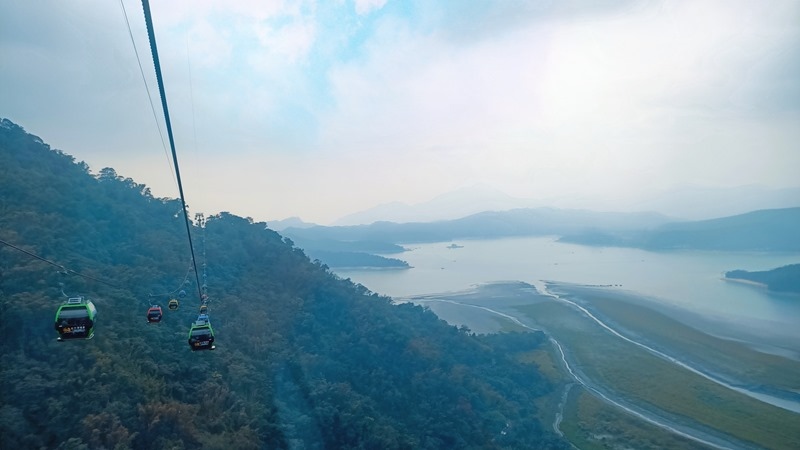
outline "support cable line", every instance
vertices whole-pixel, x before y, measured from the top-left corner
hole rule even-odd
[[[183,209],[183,214],[185,221],[187,235],[189,243],[193,267],[197,284],[198,293],[202,299],[202,291],[191,234],[191,229],[180,172],[173,134],[166,97],[154,30],[150,9],[149,0],[142,0],[145,19],[156,76],[158,82],[159,90],[172,156],[179,192]]]
[[[58,341],[62,343],[66,340],[81,339],[88,340],[94,336],[95,321],[97,312],[93,303],[88,299],[82,296],[70,297],[64,292],[63,283],[59,283],[61,292],[67,299],[57,310],[54,323],[54,328],[59,333]],[[0,243],[38,260],[58,268],[60,274],[73,274],[118,289],[124,289],[116,285],[89,275],[85,275],[5,241],[0,239]]]
[[[125,20],[140,72],[147,94],[148,99],[160,138],[171,176],[176,184],[177,185],[171,163],[169,153],[167,149],[162,130],[160,126],[150,90],[146,78],[136,44],[123,0],[120,0],[120,4]]]
[[[153,298],[154,297],[161,297],[170,296],[175,294],[182,290],[187,283],[188,280],[192,271],[192,265],[190,264],[187,271],[185,276],[179,287],[174,290],[158,294],[149,293],[149,297]]]
[[[58,268],[60,273],[76,275],[77,276],[103,284],[118,289],[124,289],[124,288],[104,280],[88,275],[86,275],[64,266],[55,262],[42,257],[15,245],[0,239],[0,244],[2,244],[19,251],[29,256]]]
[[[143,7],[153,61],[161,99],[170,146],[181,200],[183,208],[183,212],[192,259],[192,266],[194,270],[198,293],[200,297],[201,305],[205,302],[203,286],[200,281],[188,215],[174,140],[164,86],[151,14],[149,0],[142,0]],[[189,330],[188,343],[192,350],[214,350],[214,333],[207,314],[200,314]]]
[[[201,235],[203,262],[203,283],[201,287],[201,299],[199,313],[197,320],[191,325],[188,342],[192,350],[201,350],[205,349],[214,350],[214,333],[211,324],[208,312],[208,306],[209,300],[207,286],[205,226],[206,224],[203,213],[198,213],[195,217],[198,225],[201,229]]]
[[[198,225],[201,229],[202,260],[202,276],[201,299],[201,306],[207,305],[208,301],[207,267],[206,249],[205,216],[201,213],[194,215]]]
[[[178,186],[191,257],[191,264],[181,285],[187,285],[190,274],[193,270],[201,305],[201,313],[191,327],[188,342],[192,350],[214,350],[214,335],[207,313],[207,293],[205,263],[202,285],[200,280],[191,229],[172,128],[157,48],[150,8],[148,0],[142,0],[143,9],[148,35],[171,152],[176,182]],[[57,310],[54,325],[59,341],[82,339],[91,339],[94,335],[97,311],[93,302],[82,296],[68,297],[61,282],[61,292],[67,299]],[[116,289],[127,290],[122,287],[99,278],[84,274],[1,239],[0,243],[35,259],[57,268],[59,273],[75,275]],[[163,314],[162,307],[151,303],[147,313],[147,323],[156,323],[161,321]],[[146,88],[147,86],[138,52],[134,42],[134,48]],[[171,311],[178,308],[178,300],[171,299],[168,306]],[[124,6],[121,0],[121,4],[133,43],[131,28]],[[205,227],[204,217],[200,215],[201,227]],[[181,298],[187,293],[179,287]],[[151,109],[155,111],[151,97]],[[205,259],[205,247],[203,253]]]

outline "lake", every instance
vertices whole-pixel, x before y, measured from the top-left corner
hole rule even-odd
[[[555,237],[524,237],[516,238],[456,241],[463,248],[448,248],[451,242],[440,243],[403,244],[411,250],[399,255],[388,255],[406,260],[413,268],[406,270],[333,270],[340,276],[362,284],[372,291],[396,298],[466,290],[477,284],[499,281],[521,281],[533,284],[545,280],[596,285],[615,285],[620,289],[635,292],[675,311],[685,311],[706,324],[714,323],[717,334],[753,342],[755,338],[763,338],[765,344],[779,342],[785,348],[798,348],[800,341],[800,296],[775,294],[758,287],[721,280],[725,271],[737,269],[766,270],[800,262],[800,253],[721,252],[684,250],[655,252],[629,248],[593,247],[557,242]]]

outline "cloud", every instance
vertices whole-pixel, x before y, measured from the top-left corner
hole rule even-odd
[[[784,102],[776,118],[775,106],[756,94],[761,89],[792,96],[790,63],[785,63],[786,48],[796,50],[797,24],[785,18],[796,16],[797,6],[783,3],[783,11],[746,5],[741,10],[692,5],[612,11],[574,21],[534,22],[501,35],[460,45],[432,34],[417,34],[402,25],[387,23],[372,42],[365,58],[342,67],[332,77],[340,115],[324,122],[332,127],[326,136],[337,137],[368,154],[383,153],[390,166],[428,181],[426,186],[444,191],[476,180],[486,182],[519,196],[568,195],[584,198],[584,207],[621,204],[621,200],[683,183],[731,186],[756,182],[784,186],[796,184],[789,168],[800,164],[800,155],[792,148],[800,133],[790,122],[798,120],[798,103]],[[374,104],[390,105],[379,114],[368,114]],[[783,67],[759,76],[754,67]],[[395,153],[407,154],[414,163],[404,165]],[[341,138],[356,133],[359,139]]]
[[[800,166],[797,123],[800,118],[800,4],[794,1],[668,2],[645,1],[563,2],[487,1],[429,2],[343,1],[333,2],[176,0],[152,5],[176,139],[183,153],[196,147],[200,161],[210,161],[203,178],[219,180],[213,189],[197,182],[206,210],[226,209],[268,218],[297,215],[321,221],[390,200],[421,201],[461,186],[483,182],[520,197],[575,196],[610,199],[680,183],[797,185],[791,168]],[[170,196],[170,177],[160,170],[163,151],[118,4],[85,0],[73,3],[12,2],[0,20],[0,84],[0,101],[9,117],[56,146],[101,167],[107,165],[148,185],[162,186]],[[152,93],[155,86],[139,4],[126,0],[131,25]],[[282,193],[259,205],[259,192]]]
[[[280,27],[273,27],[261,26],[257,27],[255,32],[258,38],[262,51],[266,53],[272,53],[284,56],[290,65],[291,65],[302,59],[306,58],[315,40],[316,29],[313,22],[301,22],[297,21]]]
[[[359,15],[365,15],[377,10],[379,10],[386,4],[387,0],[354,0],[355,11]]]

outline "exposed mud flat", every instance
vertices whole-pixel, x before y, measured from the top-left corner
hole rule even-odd
[[[797,360],[757,351],[750,346],[713,336],[718,330],[709,325],[697,330],[688,324],[709,323],[707,319],[613,287],[584,286],[559,283],[541,284],[538,291],[527,283],[505,282],[479,285],[465,291],[419,296],[409,300],[425,304],[451,323],[468,326],[479,325],[474,331],[487,332],[524,328],[541,329],[562,342],[568,362],[576,367],[576,373],[593,388],[618,400],[628,398],[625,404],[649,417],[663,418],[661,425],[664,429],[687,424],[686,431],[704,443],[722,447],[749,448],[748,442],[759,442],[765,434],[757,430],[750,433],[724,426],[714,431],[716,425],[727,420],[751,422],[743,417],[720,417],[704,422],[704,417],[694,417],[666,392],[651,392],[660,390],[681,389],[682,385],[660,388],[658,383],[653,386],[639,386],[640,391],[628,390],[630,369],[648,371],[654,365],[673,372],[672,377],[683,377],[695,394],[687,394],[683,402],[696,403],[697,408],[714,411],[703,396],[724,397],[734,405],[748,405],[745,410],[761,409],[761,426],[775,429],[761,444],[765,444],[776,434],[800,424],[800,415],[786,411],[775,410],[773,405],[739,397],[740,392],[728,389],[725,385],[741,386],[740,390],[756,389],[778,399],[785,398],[791,406],[799,384]],[[592,354],[603,345],[610,346],[632,360],[624,362],[618,355],[598,357]],[[772,442],[794,443],[798,438],[790,433]],[[616,372],[614,376],[604,378],[602,372]],[[494,316],[495,323],[487,322],[487,316]],[[642,402],[638,395],[651,398]],[[716,408],[722,416],[727,412]]]

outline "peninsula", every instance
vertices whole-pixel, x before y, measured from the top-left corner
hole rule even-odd
[[[777,292],[796,293],[800,293],[800,264],[793,264],[765,271],[756,271],[736,270],[730,271],[725,273],[725,278],[729,280],[744,281],[761,284],[771,291]]]

